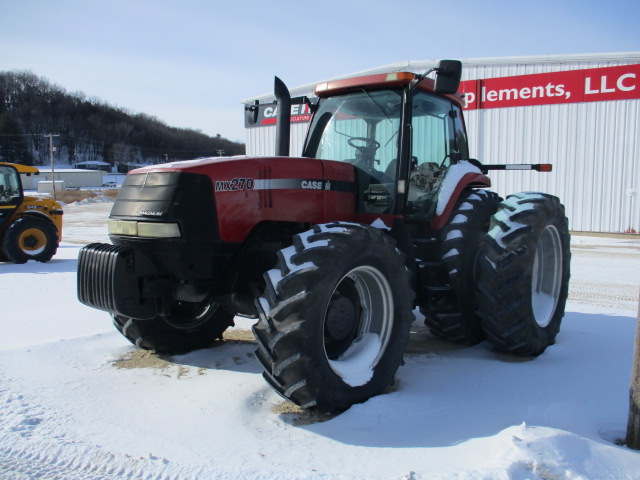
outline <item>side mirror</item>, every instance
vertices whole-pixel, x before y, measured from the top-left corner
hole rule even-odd
[[[457,60],[441,60],[436,71],[435,85],[434,88],[435,92],[439,94],[455,94],[458,90],[462,72],[462,63]]]
[[[253,126],[257,123],[259,114],[259,102],[257,99],[254,104],[245,106],[245,127]]]

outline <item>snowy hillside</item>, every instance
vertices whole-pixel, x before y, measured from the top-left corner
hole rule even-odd
[[[419,320],[414,324],[410,346],[392,390],[333,418],[300,411],[277,396],[263,380],[254,354],[255,344],[247,331],[252,322],[242,318],[219,346],[186,355],[160,358],[132,346],[112,327],[109,315],[81,305],[76,299],[76,266],[79,247],[91,241],[105,241],[109,203],[65,206],[64,242],[51,263],[0,264],[1,293],[0,340],[0,479],[260,479],[264,480],[301,479],[456,479],[640,479],[640,454],[614,444],[624,434],[640,281],[640,239],[574,236],[571,292],[567,311],[557,343],[536,359],[523,359],[495,353],[487,342],[467,349],[432,338]]]

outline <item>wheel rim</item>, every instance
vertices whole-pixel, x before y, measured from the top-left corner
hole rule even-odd
[[[536,323],[543,328],[550,324],[556,309],[561,290],[563,261],[561,239],[558,231],[555,226],[549,225],[542,232],[537,243],[533,266],[532,279],[532,307]]]
[[[19,236],[19,248],[25,253],[31,255],[36,255],[43,252],[45,250],[47,243],[47,238],[45,232],[36,228],[28,228]]]
[[[213,312],[216,306],[215,302],[209,301],[198,303],[179,301],[172,306],[170,315],[164,318],[165,322],[177,329],[184,330],[192,329],[200,326],[208,321],[209,314]]]
[[[391,287],[385,276],[376,268],[369,266],[361,266],[352,270],[342,278],[334,290],[324,316],[324,348],[326,357],[330,366],[344,381],[352,386],[360,386],[365,384],[371,379],[375,367],[385,352],[391,335],[393,322],[394,302]]]

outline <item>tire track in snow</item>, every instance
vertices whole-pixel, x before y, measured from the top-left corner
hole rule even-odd
[[[593,242],[594,239],[579,236],[572,238],[572,254],[571,264],[572,274],[569,286],[569,301],[589,305],[636,311],[638,307],[638,295],[640,284],[640,243],[636,237],[621,240],[616,238],[595,238],[604,243],[582,244],[574,242]]]
[[[20,480],[45,479],[54,478],[62,480],[102,480],[130,479],[134,478],[132,473],[128,475],[124,472],[104,465],[100,466],[73,465],[68,462],[52,460],[37,453],[26,451],[19,451],[5,447],[0,450],[0,478]]]
[[[48,479],[67,480],[176,480],[183,478],[200,478],[201,471],[188,472],[195,469],[180,469],[188,475],[176,475],[167,460],[150,455],[146,458],[138,458],[101,451],[99,447],[77,443],[66,438],[66,434],[57,433],[65,430],[56,419],[56,412],[48,412],[43,408],[10,388],[12,381],[0,374],[0,447],[0,479],[23,480]]]
[[[634,289],[635,293],[628,291],[629,292],[611,290],[611,291],[602,290],[595,287],[575,287],[570,293],[568,301],[584,304],[617,309],[634,310],[638,304],[638,299],[637,290]]]

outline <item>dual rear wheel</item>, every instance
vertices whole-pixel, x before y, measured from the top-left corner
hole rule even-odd
[[[570,239],[564,209],[557,197],[539,193],[520,193],[508,197],[501,205],[500,210],[492,217],[484,253],[479,266],[478,290],[479,312],[482,319],[482,327],[488,338],[497,348],[517,355],[535,356],[540,354],[555,341],[564,313],[570,277]]]
[[[428,313],[425,322],[434,334],[456,343],[473,344],[486,338],[501,350],[520,355],[531,356],[538,355],[554,342],[564,313],[570,274],[570,240],[564,208],[556,196],[533,192],[520,193],[509,196],[503,202],[495,193],[482,191],[464,193],[456,205],[449,222],[441,231],[442,262],[446,271],[444,275],[454,294],[455,301],[449,307],[455,314]]]

